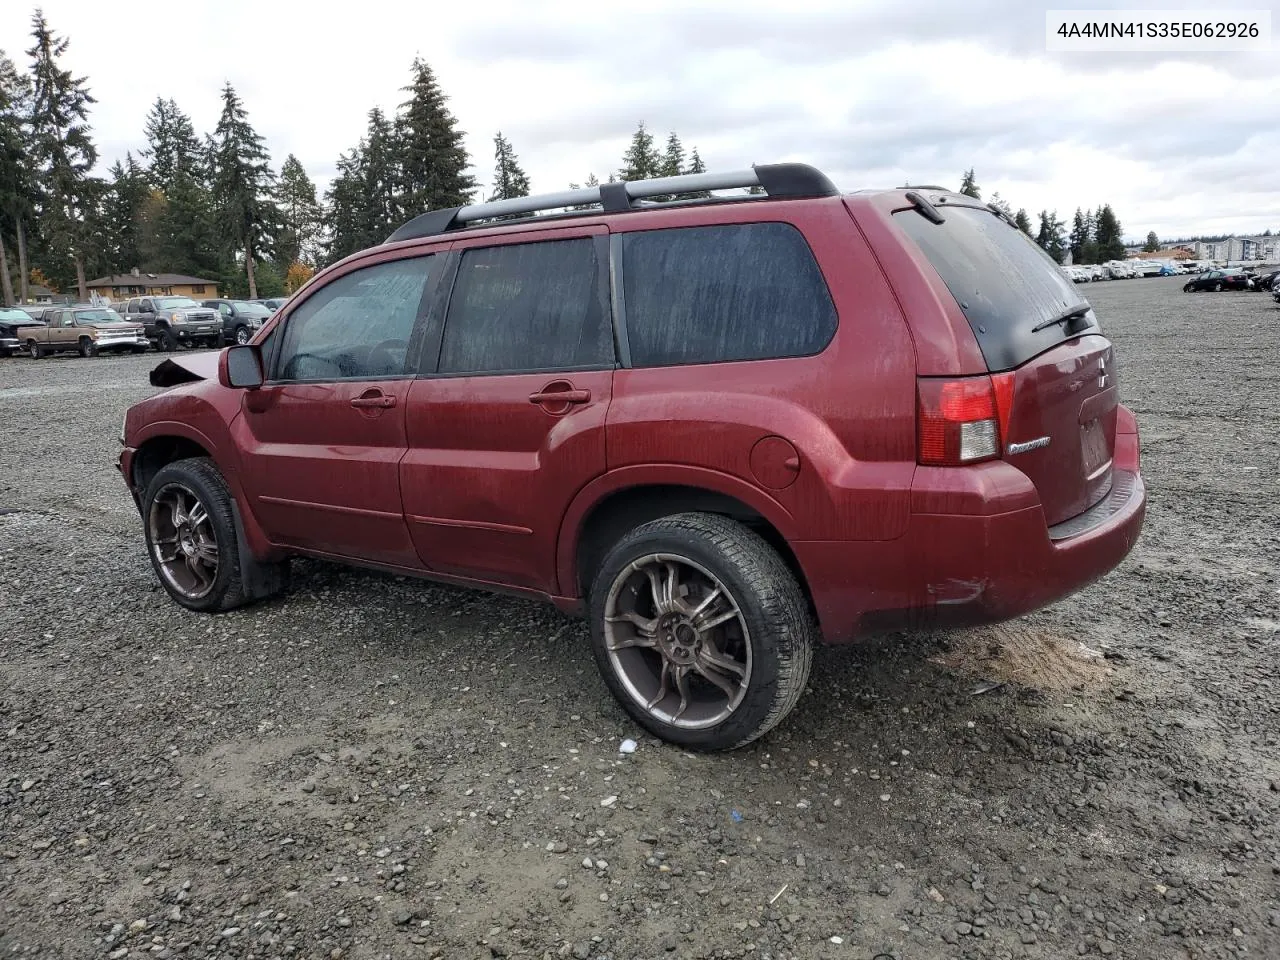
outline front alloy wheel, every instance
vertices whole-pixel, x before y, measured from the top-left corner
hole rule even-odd
[[[179,482],[170,482],[156,492],[151,502],[148,519],[148,539],[157,569],[170,589],[190,601],[198,601],[208,596],[217,581],[219,554],[216,531],[207,508],[193,490]]]
[[[250,330],[245,326],[241,325],[236,327],[235,334],[235,342],[239,345],[244,345],[249,343],[252,335]]]

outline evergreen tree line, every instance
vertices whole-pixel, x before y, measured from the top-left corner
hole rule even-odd
[[[214,131],[198,136],[190,118],[171,100],[158,98],[145,119],[146,148],[112,164],[105,178],[94,173],[98,158],[88,117],[94,100],[85,80],[62,66],[70,41],[54,32],[39,9],[32,17],[29,69],[24,73],[0,50],[0,278],[5,302],[29,299],[32,278],[87,299],[86,280],[97,274],[122,274],[137,268],[143,272],[177,272],[214,280],[234,295],[275,296],[301,284],[323,256],[320,210],[314,187],[298,159],[290,154],[277,175],[271,168],[264,142],[250,124],[244,105],[230,83],[222,89],[222,110]]]
[[[1104,204],[1091,211],[1076,210],[1070,225],[1061,220],[1056,211],[1041,210],[1035,226],[1024,208],[1014,211],[996,192],[989,201],[1005,212],[1057,262],[1062,264],[1069,250],[1074,264],[1093,264],[1126,258],[1126,251],[1120,222],[1109,204]],[[982,200],[973,168],[964,172],[959,193]],[[1148,234],[1147,245],[1152,251],[1160,249],[1158,240],[1153,232]]]

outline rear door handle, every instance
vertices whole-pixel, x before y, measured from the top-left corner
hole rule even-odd
[[[580,404],[589,402],[591,398],[590,390],[583,389],[569,389],[571,390],[542,391],[533,393],[529,397],[529,402],[537,404],[547,403],[554,404]]]
[[[396,396],[380,395],[374,396],[364,396],[356,398],[350,401],[351,406],[357,408],[392,408],[396,406],[397,400]]]

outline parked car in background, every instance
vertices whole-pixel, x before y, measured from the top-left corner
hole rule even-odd
[[[1085,268],[1089,271],[1091,281],[1095,282],[1112,279],[1102,264],[1093,264]]]
[[[221,326],[216,312],[203,307],[195,301],[185,296],[149,296],[130,298],[119,310],[126,320],[142,324],[148,339],[159,350],[166,352],[176,350],[180,346],[206,345],[212,347],[221,346]]]
[[[1263,292],[1270,292],[1276,281],[1280,276],[1280,269],[1269,269],[1264,272],[1258,273],[1254,275],[1252,285],[1253,289]]]
[[[287,302],[288,297],[282,298],[271,298],[255,300],[250,302],[261,304],[266,307],[273,313],[280,308]]]
[[[1280,276],[1273,283],[1271,291],[1274,299],[1280,304]]]
[[[222,341],[226,343],[246,344],[272,315],[274,311],[260,302],[224,299],[204,300],[203,306],[216,310],[220,316],[222,324]]]
[[[1162,264],[1156,261],[1150,260],[1138,260],[1133,262],[1130,266],[1135,276],[1140,277],[1150,277],[1159,276],[1162,268]]]
[[[426,212],[394,232],[391,243],[358,253],[321,273],[248,344],[201,356],[176,356],[151,374],[160,392],[129,409],[118,467],[140,511],[142,538],[159,582],[178,605],[212,614],[281,591],[291,555],[318,557],[539,598],[588,617],[590,646],[606,686],[641,727],[687,748],[728,749],[753,741],[787,716],[805,689],[815,642],[841,643],[904,626],[974,624],[1016,617],[1079,590],[1116,566],[1137,543],[1146,507],[1135,417],[1119,400],[1116,356],[1089,303],[1024,231],[1003,227],[983,202],[930,187],[842,195],[825,175],[803,164],[773,164],[736,174],[691,175]],[[646,198],[714,187],[762,187],[764,196],[641,206]],[[531,215],[570,203],[595,207],[555,218]]]
[[[1241,270],[1237,268],[1225,268],[1204,271],[1187,282],[1183,288],[1184,292],[1235,290],[1246,290],[1249,286],[1248,276]]]
[[[36,319],[32,313],[17,307],[0,307],[0,357],[9,357],[23,348],[22,329],[44,325],[42,320]]]
[[[61,352],[78,352],[83,358],[109,352],[145,352],[150,348],[142,324],[126,322],[114,309],[87,305],[75,305],[45,311],[46,323],[24,328],[20,334],[23,345],[33,358]]]

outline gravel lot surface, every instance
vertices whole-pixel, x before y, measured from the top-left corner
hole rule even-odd
[[[147,393],[152,357],[0,360],[0,956],[131,957],[302,957],[843,958],[1280,957],[1280,578],[1280,309],[1260,293],[1182,294],[1175,278],[1098,283],[1085,289],[1117,346],[1122,394],[1140,418],[1151,507],[1140,547],[1113,576],[1049,610],[1000,629],[888,637],[855,649],[818,651],[809,692],[780,730],[736,754],[697,757],[642,736],[608,697],[591,661],[583,625],[538,605],[310,562],[297,563],[290,594],[222,617],[188,613],[166,599],[144,555],[139,521],[113,464],[123,409]]]

